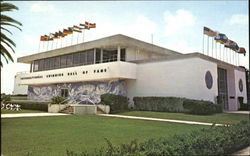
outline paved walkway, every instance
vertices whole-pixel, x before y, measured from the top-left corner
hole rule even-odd
[[[223,113],[227,113],[238,114],[250,114],[250,111],[226,111]]]
[[[243,149],[239,151],[232,154],[232,155],[236,156],[234,155],[244,155],[245,156],[250,155],[250,146],[248,147]]]
[[[157,121],[165,122],[180,123],[184,124],[199,125],[205,125],[209,126],[213,125],[213,123],[197,122],[191,121],[175,120],[166,119],[154,118],[145,117],[129,116],[121,115],[105,114],[97,114],[100,116],[113,117],[120,118],[133,119],[142,120]],[[215,126],[223,126],[223,124],[215,124]]]
[[[1,114],[1,118],[11,118],[26,117],[35,117],[50,116],[60,116],[69,115],[71,114],[56,113],[16,113],[14,114]]]

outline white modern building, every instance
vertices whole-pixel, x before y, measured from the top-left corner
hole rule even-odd
[[[132,105],[134,96],[162,96],[183,97],[191,99],[206,100],[216,103],[217,95],[221,98],[224,105],[224,110],[237,110],[239,107],[239,98],[243,98],[243,102],[247,104],[246,77],[245,69],[213,58],[199,53],[182,54],[171,50],[119,34],[116,35],[62,48],[52,50],[18,58],[18,62],[30,64],[30,72],[26,73],[21,73],[16,76],[16,82],[15,91],[20,85],[24,85],[28,86],[27,95],[30,100],[39,101],[48,101],[54,96],[63,96],[68,97],[70,103],[76,103],[83,104],[92,102],[100,103],[100,94],[109,93],[128,96]]]

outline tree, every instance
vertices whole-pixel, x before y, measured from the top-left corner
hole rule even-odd
[[[13,62],[15,62],[14,61],[10,53],[10,50],[7,49],[11,49],[11,50],[14,54],[15,52],[13,47],[17,46],[16,45],[13,41],[4,34],[4,32],[7,32],[12,35],[11,31],[6,28],[6,26],[14,27],[20,30],[21,32],[21,28],[18,26],[22,26],[22,24],[14,19],[8,16],[3,14],[3,13],[8,11],[19,10],[17,9],[19,8],[12,4],[4,2],[1,0],[0,11],[0,21],[1,37],[0,42],[1,40],[1,57],[3,57],[6,61],[8,64],[9,60]],[[2,68],[3,64],[2,61],[1,59],[0,65]]]

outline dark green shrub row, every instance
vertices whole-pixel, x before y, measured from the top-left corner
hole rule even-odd
[[[144,142],[140,143],[134,140],[127,144],[123,144],[119,146],[115,146],[109,141],[107,141],[109,147],[107,148],[96,149],[94,153],[83,152],[79,154],[72,151],[67,151],[67,156],[151,156],[184,155],[226,155],[231,154],[245,147],[249,146],[250,128],[249,124],[246,120],[232,126],[214,127],[208,128],[200,130],[197,130],[187,134],[177,135],[171,138],[150,139]]]
[[[68,101],[67,98],[59,96],[54,96],[56,97],[51,98],[51,103],[49,104],[67,104]]]
[[[133,99],[135,107],[136,110],[145,111],[150,111],[167,112],[184,112],[183,105],[184,98],[168,97],[134,97]]]
[[[250,105],[247,103],[240,103],[240,107],[239,110],[246,111],[250,111]]]
[[[11,101],[11,96],[9,95],[7,95],[3,93],[2,95],[1,93],[1,103],[7,104],[8,103]]]
[[[101,95],[101,102],[102,104],[109,105],[110,107],[110,113],[116,113],[121,112],[127,110],[128,110],[128,98],[124,96],[111,94],[105,94]]]
[[[187,112],[187,113],[194,114],[203,115],[207,115],[215,113],[220,113],[222,112],[222,108],[221,105],[217,104],[213,104],[212,102],[207,101],[193,100],[189,100],[187,99],[183,101],[183,106],[185,110],[186,108]]]
[[[46,111],[47,113],[48,109],[48,103],[46,102],[36,102],[26,101],[22,101],[14,100],[16,101],[11,101],[12,104],[17,104],[21,105],[21,109],[25,109],[36,110]]]

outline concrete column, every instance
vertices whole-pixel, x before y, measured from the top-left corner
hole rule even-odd
[[[103,63],[103,48],[101,48],[100,57],[100,63]]]
[[[94,64],[96,64],[96,48],[94,48]]]
[[[30,67],[30,71],[32,74],[33,70],[33,63],[35,62],[31,62]]]
[[[121,56],[120,58],[121,54],[121,47],[119,45],[117,48],[117,61],[120,61]]]

